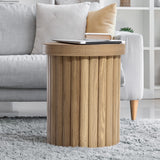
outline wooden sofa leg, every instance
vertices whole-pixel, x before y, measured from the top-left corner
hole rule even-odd
[[[136,100],[131,100],[130,103],[131,117],[132,120],[136,120],[137,112],[138,106],[138,102],[140,101]]]

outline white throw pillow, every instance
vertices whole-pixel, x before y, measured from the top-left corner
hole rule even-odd
[[[42,52],[42,48],[44,43],[52,41],[54,39],[83,39],[85,35],[86,25],[86,21],[88,14],[89,6],[90,8],[90,3],[86,2],[88,3],[81,3],[69,5],[57,5],[41,4],[37,4],[36,23],[36,35],[34,47],[32,53],[37,54],[41,54]]]

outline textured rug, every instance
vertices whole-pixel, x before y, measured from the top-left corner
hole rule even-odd
[[[111,147],[107,147],[92,149],[75,147],[77,148],[67,147],[59,147],[47,144],[46,143],[46,118],[4,118],[0,120],[0,160],[45,160],[43,159],[50,160],[120,160],[149,160],[160,159],[160,120],[142,120],[132,121],[125,119],[121,119],[121,128],[120,132],[121,136],[121,140],[119,144]]]

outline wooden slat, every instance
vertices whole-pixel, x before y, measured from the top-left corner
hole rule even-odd
[[[62,73],[63,75],[62,70],[62,57],[56,57],[55,60],[56,72],[55,77],[56,81],[55,88],[55,94],[56,92],[55,96],[56,112],[56,145],[63,145],[62,140],[63,124],[63,116],[62,99]],[[53,90],[52,91],[53,93]]]
[[[119,82],[119,68],[118,64],[119,58],[118,56],[115,56],[113,62],[113,108],[112,117],[113,115],[112,119],[113,117],[112,121],[113,119],[112,128],[113,126],[112,131],[113,136],[112,138],[113,144],[116,144],[118,141],[117,135],[118,129],[117,130],[118,124],[118,106],[119,102],[118,101],[119,91],[118,86],[119,88],[118,80]]]
[[[50,65],[52,69],[50,69],[50,81],[51,79],[52,83],[50,83],[50,115],[51,113],[50,122],[51,127],[52,125],[51,130],[51,143],[54,144],[55,144],[55,138],[56,134],[55,133],[56,125],[55,112],[56,108],[55,103],[55,57],[51,57],[50,60]]]
[[[80,64],[79,57],[72,57],[72,63],[71,67],[72,65],[71,74],[71,146],[79,146],[79,137],[80,133],[79,124],[80,123],[79,118],[80,118],[79,115],[79,105],[80,91],[79,86],[80,88]]]
[[[113,105],[112,100],[113,102],[112,98],[113,94],[112,88],[113,90],[113,57],[107,57],[107,61],[106,63],[107,67],[106,68],[107,70],[106,75],[107,73],[106,78],[107,76],[106,84],[107,82],[106,87],[106,134],[105,132],[106,136],[106,140],[105,138],[106,144],[106,146],[111,146],[112,144],[112,103]]]
[[[90,65],[89,82],[89,147],[97,147],[97,124],[98,116],[97,118],[98,112],[98,57],[94,57],[96,58],[90,58]]]
[[[71,135],[70,136],[71,124],[71,104],[70,100],[71,90],[71,61],[70,57],[63,57],[63,146],[69,146],[71,145],[70,141],[70,137]]]
[[[118,97],[117,98],[118,102],[118,106],[117,115],[118,113],[117,119],[118,123],[117,121],[118,124],[117,129],[117,140],[119,143],[120,139],[120,91],[121,77],[120,79],[121,75],[121,58],[119,55],[118,62],[118,69],[119,67],[118,72],[118,78],[119,76],[118,81],[119,81],[118,84]]]
[[[50,94],[51,94],[50,81],[51,74],[50,71],[51,73],[50,67],[51,63],[50,60],[51,62],[51,57],[49,56],[47,56],[47,63],[48,61],[47,70],[47,142],[50,143],[51,143],[51,119],[50,121],[51,117],[51,108],[50,110],[51,105],[51,101]]]
[[[55,131],[56,126],[55,113],[56,108],[55,103],[55,91],[54,93],[55,89],[55,69],[56,71],[55,66],[55,57],[49,57],[49,66],[50,64],[49,69],[49,75],[50,79],[48,83],[48,95],[49,95],[48,99],[49,97],[48,101],[50,101],[49,104],[49,108],[48,112],[50,112],[48,117],[50,117],[47,119],[51,122],[49,122],[51,127],[50,130],[50,142],[51,144],[55,144],[55,136],[56,138]]]
[[[98,117],[98,147],[102,147],[105,146],[105,121],[106,105],[106,57],[101,57],[103,58],[99,58],[99,100]]]
[[[48,43],[45,45],[44,46],[44,53],[47,54],[57,56],[89,56],[93,57],[100,56],[114,56],[124,54],[125,49],[125,45],[123,44],[110,44],[92,45],[76,45],[61,43],[55,43],[51,42],[53,43]]]
[[[89,96],[88,98],[89,80],[89,59],[88,57],[84,58],[81,57],[80,59],[81,63],[80,67],[81,69],[81,76],[80,80],[81,78],[80,92],[81,96],[80,97],[80,146],[83,147],[88,147],[88,100]]]

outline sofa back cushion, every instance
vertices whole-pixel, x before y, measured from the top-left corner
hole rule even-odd
[[[34,42],[35,34],[35,27],[36,23],[35,16],[35,7],[32,7],[21,4],[0,4],[0,55],[28,54],[30,54],[32,50]]]
[[[78,3],[89,2],[100,2],[100,0],[55,0],[55,4],[59,5],[68,4]]]
[[[100,9],[101,5],[100,7],[100,0],[55,0],[54,4],[58,5],[71,4],[78,3],[91,2],[90,6],[89,11],[94,11]]]

